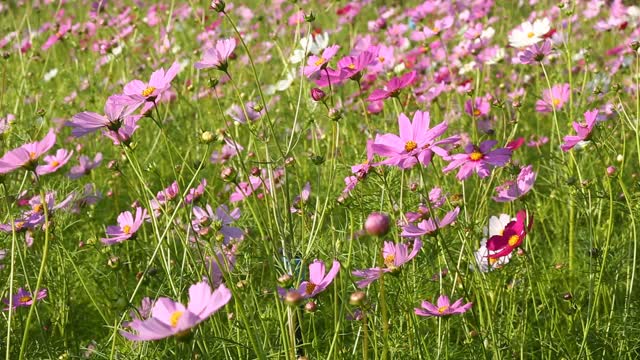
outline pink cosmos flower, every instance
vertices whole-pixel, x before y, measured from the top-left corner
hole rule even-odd
[[[564,105],[569,99],[571,89],[569,83],[563,84],[557,84],[551,87],[551,90],[547,89],[543,91],[542,99],[537,101],[535,105],[536,111],[545,113],[552,112],[555,107],[555,110],[561,109]]]
[[[442,31],[450,28],[453,24],[454,20],[454,16],[447,16],[443,18],[436,20],[432,28],[426,27],[422,30],[426,39],[434,36],[438,36]]]
[[[107,129],[111,131],[118,131],[126,119],[133,117],[137,120],[141,117],[138,115],[131,115],[132,112],[136,110],[136,107],[124,104],[129,100],[123,99],[123,95],[112,95],[107,100],[104,107],[104,111],[105,115],[101,115],[93,112],[82,112],[72,116],[72,120],[64,125],[72,127],[72,135],[75,137],[80,137],[96,131],[100,129]]]
[[[231,293],[222,283],[213,293],[208,283],[204,281],[191,286],[189,290],[189,302],[186,307],[182,304],[165,297],[157,299],[151,311],[151,315],[147,320],[134,319],[128,325],[135,333],[120,331],[121,336],[133,341],[141,341],[156,340],[172,336],[180,336],[187,335],[192,328],[204,321],[230,301]]]
[[[180,70],[180,65],[176,60],[167,71],[162,68],[153,72],[148,83],[146,83],[140,80],[133,80],[126,84],[124,88],[124,95],[129,97],[128,105],[141,105],[148,101],[149,102],[154,102],[161,95],[170,88],[172,81]]]
[[[357,56],[348,56],[341,59],[338,63],[338,67],[342,73],[341,76],[344,79],[350,79],[354,80],[359,81],[363,74],[363,70],[374,62],[375,57],[374,54],[368,51],[363,51]]]
[[[598,115],[598,109],[594,109],[584,113],[585,122],[579,123],[574,121],[572,125],[578,135],[568,135],[564,137],[564,143],[561,145],[561,149],[566,152],[573,148],[579,143],[588,139],[596,123]]]
[[[205,189],[207,185],[207,180],[203,178],[196,188],[193,188],[189,189],[188,193],[185,197],[185,201],[184,199],[185,204],[190,204],[194,202],[201,197],[204,193]]]
[[[469,177],[472,172],[476,172],[480,178],[488,177],[491,171],[491,166],[503,166],[510,160],[512,151],[506,148],[502,148],[490,151],[498,142],[494,140],[488,140],[483,142],[478,147],[470,143],[465,148],[465,153],[451,155],[445,158],[449,163],[443,170],[444,173],[460,168],[457,175],[458,180],[463,180]]]
[[[304,75],[310,78],[316,75],[321,70],[325,69],[328,64],[328,61],[335,56],[341,46],[335,45],[330,46],[323,50],[322,54],[319,56],[315,55],[311,55],[306,65],[303,70]]]
[[[225,143],[222,147],[220,151],[213,151],[210,160],[212,163],[223,164],[225,163],[244,149],[241,145],[228,138],[223,139]]]
[[[205,236],[211,234],[215,237],[220,237],[224,244],[228,244],[233,239],[242,240],[244,236],[244,232],[239,228],[231,226],[230,225],[241,217],[241,211],[237,208],[231,211],[226,205],[219,206],[214,213],[211,206],[207,204],[204,209],[197,206],[193,206],[193,212],[194,218],[191,223],[194,231],[201,236]]]
[[[404,226],[401,236],[406,237],[417,237],[435,232],[436,231],[453,223],[457,218],[459,214],[460,208],[456,207],[455,209],[449,212],[440,220],[435,217],[422,221],[416,225],[410,224]]]
[[[118,225],[114,226],[107,226],[106,232],[107,238],[102,238],[101,242],[106,245],[112,245],[118,243],[120,243],[133,237],[140,227],[147,216],[147,210],[140,207],[136,207],[135,218],[130,211],[123,212],[117,217]]]
[[[199,70],[202,69],[213,68],[214,67],[221,71],[226,72],[229,57],[236,47],[236,41],[233,37],[228,39],[222,39],[218,40],[213,48],[209,48],[204,51],[202,60],[194,64],[194,67]]]
[[[385,268],[379,268],[379,267],[360,270],[355,270],[351,273],[355,276],[363,279],[355,283],[359,288],[363,288],[380,278],[385,273],[397,272],[401,266],[414,258],[418,253],[422,246],[422,242],[418,239],[415,239],[413,244],[413,248],[409,254],[409,245],[402,243],[397,244],[385,241],[382,254],[384,261]]]
[[[307,202],[310,196],[311,192],[311,187],[310,182],[306,182],[300,194],[294,198],[291,205],[290,210],[291,213],[302,213],[302,209],[303,205]]]
[[[464,108],[466,113],[474,117],[483,117],[488,115],[490,110],[490,104],[484,97],[480,97],[473,100],[466,100]]]
[[[412,71],[400,77],[394,77],[388,82],[384,88],[374,90],[369,96],[367,100],[370,102],[383,100],[392,97],[397,97],[401,90],[412,84],[416,78],[416,71]]]
[[[72,167],[69,172],[67,176],[71,179],[77,179],[90,173],[94,169],[100,165],[102,160],[102,155],[99,151],[95,156],[93,160],[86,156],[82,155],[79,158],[79,165]]]
[[[462,298],[459,299],[452,304],[450,303],[450,299],[445,295],[440,295],[435,305],[431,303],[426,301],[422,301],[421,308],[415,308],[414,310],[416,315],[427,317],[435,316],[438,317],[446,316],[456,314],[461,314],[467,311],[472,307],[473,303],[462,304],[463,300]]]
[[[125,117],[120,126],[117,130],[113,130],[109,129],[103,130],[103,135],[108,138],[111,139],[114,145],[129,145],[131,141],[133,133],[140,127],[137,125],[138,121],[141,117],[140,115],[133,115],[131,116]]]
[[[297,291],[302,297],[306,299],[315,297],[325,290],[333,281],[340,269],[340,263],[334,259],[331,269],[325,274],[326,269],[323,261],[315,259],[309,266],[309,280],[301,283]]]
[[[516,180],[517,181],[508,181],[502,185],[496,188],[498,195],[492,198],[495,202],[508,202],[513,201],[523,196],[530,191],[534,184],[536,179],[536,173],[532,170],[532,165],[529,165],[522,168]]]
[[[237,202],[242,200],[251,195],[255,191],[259,189],[262,185],[262,181],[259,177],[255,176],[249,176],[249,182],[242,182],[238,183],[236,187],[234,192],[230,195],[229,202]]]
[[[445,203],[446,199],[443,193],[441,188],[435,187],[430,191],[428,196],[430,205],[433,210],[441,207]],[[406,219],[410,223],[426,219],[426,215],[428,215],[430,211],[429,207],[423,204],[419,204],[417,211],[412,212],[410,211],[405,214]]]
[[[499,258],[510,254],[513,250],[521,245],[527,233],[530,229],[532,225],[532,219],[529,219],[528,225],[527,227],[527,214],[525,210],[522,210],[517,213],[515,221],[511,221],[504,229],[503,233],[495,235],[488,239],[486,248],[494,253],[487,255],[491,258]]]
[[[52,173],[56,171],[67,163],[73,154],[73,151],[68,151],[64,149],[58,149],[55,155],[48,155],[43,158],[46,164],[37,166],[36,168],[36,172],[39,176]]]
[[[47,135],[40,141],[25,144],[4,154],[2,158],[0,158],[0,174],[6,174],[20,168],[24,168],[32,170],[36,167],[38,158],[51,149],[56,141],[56,136],[52,128],[50,129]]]
[[[16,294],[12,295],[12,299],[11,301],[7,298],[3,298],[2,302],[8,305],[11,303],[11,307],[8,306],[4,309],[5,311],[10,309],[14,310],[20,307],[27,307],[31,306],[34,300],[33,295],[24,288],[19,288]],[[40,300],[48,296],[48,289],[40,289],[36,295],[35,300]]]
[[[155,217],[160,215],[162,206],[174,199],[179,195],[179,184],[175,181],[166,188],[162,190],[157,193],[156,198],[151,200],[151,208]]]
[[[448,156],[448,152],[438,145],[450,144],[459,140],[459,136],[453,136],[442,140],[436,141],[448,128],[448,124],[443,122],[430,129],[430,116],[429,112],[416,111],[412,123],[403,113],[398,117],[399,129],[399,136],[392,134],[377,135],[373,144],[372,149],[374,153],[388,158],[379,164],[383,164],[397,166],[403,169],[411,168],[418,162],[426,166],[431,162],[434,153],[442,157]]]
[[[357,178],[362,179],[366,177],[373,166],[377,165],[372,164],[373,158],[375,154],[373,148],[374,141],[368,139],[366,145],[366,153],[367,151],[366,159],[363,163],[355,165],[351,167],[352,172]]]
[[[49,37],[43,45],[42,44],[41,50],[45,51],[47,50],[61,39],[71,30],[72,26],[72,22],[70,18],[68,18],[61,22],[57,32]]]

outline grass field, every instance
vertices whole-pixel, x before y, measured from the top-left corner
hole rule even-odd
[[[0,354],[11,359],[640,359],[640,311],[638,247],[640,182],[640,8],[631,1],[459,0],[395,1],[251,1],[20,0],[0,2],[0,278]]]

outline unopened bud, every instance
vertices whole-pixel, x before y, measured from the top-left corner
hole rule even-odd
[[[211,9],[212,9],[217,12],[224,12],[225,8],[226,5],[224,1],[220,0],[213,0],[211,3]]]
[[[374,236],[383,236],[387,234],[390,228],[390,219],[388,215],[381,213],[374,212],[369,215],[365,223],[365,229],[368,234]]]
[[[298,292],[294,291],[289,291],[285,296],[284,300],[286,304],[292,306],[296,306],[300,304],[300,303],[303,299],[301,295]]]
[[[292,284],[293,278],[290,274],[282,274],[277,280],[278,284],[282,287],[284,288],[288,288]]]
[[[309,313],[313,313],[317,311],[318,307],[316,303],[313,301],[309,301],[311,302],[306,303],[304,307],[304,310]]]
[[[210,143],[216,140],[216,136],[213,132],[209,131],[206,131],[202,132],[200,137],[202,142],[205,143]]]
[[[320,101],[324,99],[326,95],[326,93],[322,90],[319,88],[312,88],[311,91],[311,96],[314,101]]]
[[[355,306],[359,306],[363,305],[366,300],[366,293],[362,291],[357,291],[353,293],[352,293],[349,299],[349,304]]]
[[[227,168],[222,169],[221,174],[221,178],[225,180],[230,180],[234,177],[236,172],[235,172],[234,168],[230,167],[225,167]]]

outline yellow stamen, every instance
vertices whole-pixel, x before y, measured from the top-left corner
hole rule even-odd
[[[431,30],[433,31],[431,32],[438,33],[440,32],[440,29],[438,27],[434,26]]]
[[[469,157],[472,161],[476,161],[480,160],[485,156],[480,151],[474,150],[469,156]]]
[[[473,112],[474,117],[475,116],[477,116],[481,115],[481,113],[479,109],[475,109]]]
[[[33,297],[27,295],[23,296],[18,299],[19,301],[19,303],[24,303],[28,302],[32,300],[32,298]]]
[[[308,282],[306,287],[305,292],[307,295],[311,295],[317,286],[317,285],[311,282]]]
[[[147,97],[151,95],[156,89],[156,88],[152,86],[148,86],[147,88],[142,91],[142,96]]]
[[[449,306],[442,306],[438,308],[438,313],[441,314],[442,314],[449,309]]]
[[[384,261],[385,267],[386,265],[389,269],[390,268],[394,267],[394,263],[395,257],[393,254],[388,254],[390,255],[385,256]]]
[[[182,316],[183,315],[183,311],[174,311],[170,317],[170,324],[173,328],[177,327],[178,322]]]
[[[496,263],[497,261],[497,259],[495,258],[488,258],[488,261],[489,265],[492,265]]]
[[[352,70],[355,69],[356,65],[355,67],[355,64],[351,63],[353,64],[349,64],[347,67]]]
[[[53,167],[57,167],[61,164],[59,162],[54,160],[51,164],[52,166]]]
[[[125,225],[122,229],[125,234],[130,234],[131,230],[131,226],[127,225]]]
[[[319,57],[321,58],[317,58],[319,59],[314,62],[315,66],[320,66],[325,63],[326,59],[323,58],[323,57]]]
[[[556,107],[560,104],[561,100],[557,98],[553,98],[552,101],[553,105]]]
[[[411,140],[405,143],[405,150],[408,152],[410,152],[417,148],[417,143]]]
[[[29,156],[30,160],[35,160],[37,156],[38,155],[34,152],[29,152]]]
[[[385,60],[385,58],[381,56],[379,57],[378,58],[380,62],[384,62]]]
[[[513,247],[519,242],[520,238],[518,235],[513,235],[509,238],[508,243],[509,245]]]
[[[528,38],[532,38],[536,35],[532,32],[529,32],[527,35]]]
[[[42,212],[43,208],[43,205],[41,204],[34,204],[32,208],[34,212],[38,213]]]

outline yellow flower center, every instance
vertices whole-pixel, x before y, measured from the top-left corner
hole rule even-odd
[[[488,261],[489,265],[492,265],[496,263],[497,261],[497,259],[495,258],[488,258]]]
[[[472,161],[476,161],[481,160],[484,156],[484,154],[477,150],[474,150],[469,156],[469,157]]]
[[[431,30],[435,33],[439,33],[440,31],[440,29],[438,27],[434,26]]]
[[[349,64],[347,67],[352,70],[355,69],[356,65],[355,67],[355,64],[351,63],[353,64]]]
[[[306,287],[305,292],[307,295],[311,295],[317,286],[317,285],[311,282],[308,282]]]
[[[37,156],[35,152],[29,152],[29,156],[30,160],[35,160]]]
[[[393,254],[388,254],[384,259],[384,264],[389,268],[390,268],[394,267],[394,263],[395,257]]]
[[[317,59],[314,64],[316,65],[314,66],[320,66],[325,63],[326,59],[322,57],[321,57]]]
[[[32,209],[33,209],[34,212],[38,213],[42,212],[43,209],[43,205],[41,204],[35,204]]]
[[[475,116],[479,116],[481,113],[479,109],[475,109],[473,112],[474,117]]]
[[[174,311],[170,317],[170,324],[173,328],[177,327],[178,322],[183,315],[183,311]]]
[[[142,96],[147,97],[151,95],[156,89],[156,88],[152,86],[148,86],[147,88],[142,91]]]
[[[59,162],[54,160],[51,164],[52,166],[53,167],[57,167],[61,164]]]
[[[528,38],[533,38],[535,36],[534,32],[529,32],[527,35]]]
[[[24,296],[23,296],[18,299],[19,303],[24,303],[28,302],[32,300],[32,297],[27,295],[26,295]]]
[[[131,230],[131,226],[127,225],[125,225],[122,229],[125,234],[130,234]]]
[[[385,60],[385,58],[381,56],[379,57],[378,58],[380,62],[384,62]]]
[[[23,221],[18,221],[15,225],[16,229],[20,230],[24,225],[26,223]]]
[[[560,104],[561,100],[557,98],[553,98],[552,101],[553,105],[557,107]]]
[[[449,309],[449,306],[442,306],[438,308],[438,313],[441,314],[442,314]]]
[[[509,245],[513,247],[517,244],[520,239],[521,238],[517,235],[513,235],[509,238],[508,243]]]
[[[405,143],[405,147],[404,147],[407,152],[410,152],[417,148],[417,143],[411,140]]]

